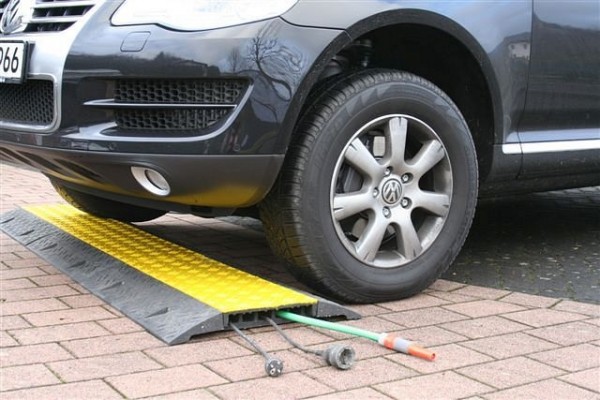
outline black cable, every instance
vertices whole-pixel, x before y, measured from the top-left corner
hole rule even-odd
[[[355,352],[352,347],[343,345],[331,345],[325,350],[316,350],[310,349],[302,345],[295,341],[290,337],[269,317],[264,317],[277,331],[283,338],[295,347],[307,353],[311,353],[323,358],[328,364],[342,370],[345,370],[351,368],[355,361]]]
[[[315,354],[319,356],[323,356],[324,352],[320,350],[316,350],[310,349],[302,345],[295,341],[284,332],[271,318],[267,317],[265,319],[278,331],[283,338],[295,347],[305,352]]]
[[[265,358],[265,370],[268,375],[272,377],[276,377],[282,374],[283,370],[283,361],[271,355],[261,348],[259,344],[252,339],[241,331],[236,325],[230,323],[229,326],[241,337],[248,343]]]

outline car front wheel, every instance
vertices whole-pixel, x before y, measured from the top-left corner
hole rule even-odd
[[[303,282],[333,296],[352,302],[368,302],[398,299],[412,295],[426,288],[446,270],[462,247],[473,217],[477,194],[477,166],[474,146],[468,127],[456,106],[441,90],[428,81],[408,73],[385,70],[366,70],[336,81],[334,85],[323,90],[307,108],[297,128],[278,182],[261,206],[268,239],[275,251],[287,261],[292,272]]]

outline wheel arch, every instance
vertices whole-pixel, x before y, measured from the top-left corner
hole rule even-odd
[[[382,12],[363,19],[350,26],[325,48],[300,85],[283,124],[283,131],[288,133],[286,140],[288,145],[293,131],[312,90],[319,87],[319,82],[331,75],[332,61],[352,48],[354,44],[369,41],[373,44],[369,65],[354,68],[390,68],[407,71],[426,78],[439,87],[455,102],[467,121],[475,142],[480,166],[480,179],[484,180],[492,166],[493,144],[502,142],[503,114],[500,88],[489,57],[477,40],[463,27],[447,17],[430,11],[402,9]],[[447,68],[456,71],[451,80],[443,72]],[[419,47],[427,44],[427,52],[416,51]],[[444,57],[449,53],[455,52],[458,57]],[[436,56],[442,57],[441,61],[434,60]]]

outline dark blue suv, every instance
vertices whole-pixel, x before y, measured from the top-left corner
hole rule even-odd
[[[266,0],[0,0],[0,158],[41,170],[69,203],[94,215],[131,222],[149,220],[171,211],[207,216],[259,214],[272,247],[300,280],[323,292],[348,301],[368,302],[407,297],[425,288],[449,266],[461,248],[471,224],[478,197],[600,184],[600,3],[596,1],[415,1],[371,0],[356,1]]]

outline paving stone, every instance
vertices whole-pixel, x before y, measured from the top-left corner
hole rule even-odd
[[[503,315],[503,317],[525,324],[535,327],[541,327],[559,324],[577,320],[585,319],[584,315],[547,309],[538,309],[534,310],[529,310]]]
[[[469,338],[458,334],[445,329],[440,328],[436,326],[427,326],[425,327],[408,329],[400,331],[397,334],[404,339],[416,342],[424,346],[428,347],[464,341]]]
[[[487,385],[502,389],[551,378],[565,373],[563,371],[524,357],[517,357],[478,365],[459,369],[458,372]]]
[[[572,372],[593,368],[600,366],[600,359],[597,347],[589,344],[581,344],[579,345],[551,350],[529,355],[529,357],[552,366]]]
[[[238,357],[255,354],[252,351],[228,339],[217,340],[202,342],[181,344],[181,345],[166,347],[161,347],[147,350],[145,353],[166,366],[175,366],[198,363],[220,359]]]
[[[600,318],[595,318],[591,319],[587,319],[583,322],[590,324],[592,324],[596,326],[600,326]]]
[[[570,312],[587,315],[594,317],[600,317],[600,305],[596,304],[591,304],[566,300],[556,304],[553,308],[554,310]]]
[[[441,327],[468,337],[474,339],[514,332],[524,330],[530,328],[526,325],[515,322],[496,316],[486,317],[466,320],[441,324]]]
[[[91,338],[110,334],[110,332],[93,322],[78,323],[52,326],[15,330],[10,332],[15,338],[25,345],[32,344],[47,343],[65,341],[76,339]]]
[[[43,287],[48,286],[54,286],[70,284],[74,283],[74,281],[66,275],[59,274],[57,275],[50,275],[33,277],[29,278],[39,286]]]
[[[346,400],[350,399],[371,400],[388,400],[393,399],[385,395],[370,388],[361,388],[348,391],[339,392],[321,396],[313,397],[312,396],[311,400]]]
[[[347,307],[363,316],[361,317],[376,316],[385,313],[389,313],[389,310],[379,305],[371,304],[361,304],[357,305],[351,305]]]
[[[445,292],[454,291],[461,288],[467,286],[464,284],[460,283],[442,279],[439,279],[433,283],[428,289],[435,291],[440,291]]]
[[[31,277],[36,276],[42,276],[47,274],[42,269],[35,267],[31,268],[11,269],[5,269],[0,271],[0,279],[6,280]]]
[[[92,321],[104,319],[114,318],[115,316],[104,309],[100,307],[87,307],[89,308],[74,309],[55,311],[42,312],[24,315],[24,318],[29,321],[32,325],[40,327],[44,326],[61,325],[79,322]]]
[[[477,301],[443,306],[442,307],[451,311],[466,315],[473,318],[495,315],[524,310],[524,308],[519,306],[498,301],[486,300],[479,300]]]
[[[556,400],[594,400],[598,399],[598,394],[564,382],[554,379],[538,382],[522,386],[505,390],[495,393],[484,395],[487,400],[529,400],[533,399]]]
[[[26,268],[37,267],[42,266],[48,264],[44,260],[32,255],[32,257],[25,259],[3,260],[3,263],[12,269]]]
[[[401,353],[398,353],[385,357],[393,361],[422,373],[431,373],[458,368],[475,364],[479,364],[493,360],[491,357],[455,344],[447,344],[449,345],[435,346],[428,349],[436,353],[436,357],[434,361],[428,361]]]
[[[422,376],[376,385],[376,389],[396,399],[411,400],[434,399],[461,399],[467,397],[492,391],[493,388],[463,376],[451,371]]]
[[[124,317],[125,315],[123,314],[118,310],[117,309],[106,304],[103,304],[101,307],[110,313],[115,317]]]
[[[238,381],[260,378],[265,376],[264,364],[265,362],[262,355],[255,354],[248,356],[216,360],[202,363],[207,367],[221,376],[233,382]],[[300,355],[288,350],[272,352],[273,357],[276,357],[283,361],[285,374],[292,372],[307,370],[324,364],[325,363],[315,356],[311,358]]]
[[[68,352],[57,344],[53,343],[51,344],[47,344],[24,346],[4,348],[0,352],[0,364],[3,368],[13,366],[32,364],[71,359],[72,357]]]
[[[122,396],[108,385],[101,381],[90,381],[86,382],[82,382],[49,386],[30,389],[26,389],[2,393],[2,400],[8,400],[39,399],[81,399],[108,400],[117,399],[122,400]]]
[[[509,291],[497,289],[470,285],[453,291],[453,293],[458,294],[480,298],[482,299],[497,300],[506,296],[512,293]]]
[[[72,308],[83,308],[99,306],[104,305],[104,301],[97,297],[93,295],[89,294],[80,294],[80,295],[61,297],[60,300]]]
[[[4,303],[0,303],[0,315],[4,316],[8,316],[41,312],[66,309],[68,308],[65,304],[54,298],[48,298],[50,299],[21,301],[17,302]]]
[[[0,330],[3,331],[9,330],[27,328],[32,326],[21,317],[17,315],[12,316],[0,316]]]
[[[89,294],[90,292],[82,286],[76,283],[71,283],[69,286],[75,290],[80,294]]]
[[[11,347],[18,346],[19,344],[14,338],[4,331],[0,331],[0,347]]]
[[[393,311],[402,311],[425,308],[438,306],[440,305],[449,304],[449,302],[436,297],[421,293],[409,298],[404,299],[392,302],[380,303],[381,306]]]
[[[105,380],[128,398],[138,398],[165,394],[184,391],[222,384],[228,382],[202,365],[187,365],[178,367],[170,368],[154,371],[142,372],[108,378]]]
[[[382,317],[391,321],[410,328],[432,325],[436,325],[441,323],[466,319],[467,317],[463,315],[436,307],[432,308],[397,312],[383,315]]]
[[[152,360],[140,352],[135,352],[131,353],[123,353],[87,358],[49,363],[48,367],[56,373],[60,378],[66,382],[88,380],[132,373],[163,368],[164,367]]]
[[[594,368],[562,376],[559,379],[567,382],[590,390],[597,393],[600,393],[600,368]]]
[[[97,337],[98,338],[81,339],[64,342],[61,344],[78,357],[88,357],[149,349],[150,348],[164,346],[162,342],[145,332],[136,332],[134,333]]]
[[[45,265],[38,268],[43,271],[47,274],[50,275],[62,274],[62,272],[56,268],[50,265]]]
[[[553,349],[558,347],[557,345],[544,340],[533,337],[523,333],[519,332],[479,339],[461,343],[461,345],[491,356],[498,359],[502,359],[512,357],[534,353],[545,350]]]
[[[594,341],[600,339],[600,329],[596,326],[582,322],[572,322],[564,324],[551,326],[527,331],[527,334],[535,336],[564,346]]]
[[[414,371],[382,358],[373,358],[375,359],[360,360],[350,369],[342,372],[329,366],[305,371],[304,374],[338,390],[347,390],[362,387],[370,386],[380,383],[407,378],[415,375]]]
[[[0,245],[0,254],[9,254],[24,250],[24,247],[19,244],[12,239],[7,237],[5,237],[9,239],[8,240],[5,245],[3,243],[1,247]],[[1,211],[0,213],[4,213],[4,211]],[[1,263],[4,264],[4,262]]]
[[[19,278],[21,279],[0,280],[0,292],[8,290],[16,290],[21,289],[34,288],[38,286],[30,280],[25,278]]]
[[[165,394],[154,397],[147,397],[143,400],[219,400],[216,396],[211,393],[206,389],[198,389],[196,390],[186,391],[182,392],[178,392],[170,394]]]
[[[219,386],[211,387],[211,391],[224,400],[242,399],[247,400],[282,399],[293,399],[318,396],[326,393],[330,393],[334,390],[325,385],[298,372],[288,374],[284,374],[275,379],[268,377],[246,381],[237,382]]]
[[[13,252],[8,253],[1,250],[0,249],[0,254],[2,254],[1,260],[3,261],[10,260],[17,260],[22,258]],[[10,269],[9,267],[2,263],[1,265],[3,269]],[[1,242],[0,243],[0,248],[4,247],[3,246]]]
[[[445,300],[452,303],[460,303],[474,301],[479,299],[476,297],[458,294],[451,292],[442,292],[434,291],[429,293],[429,295]]]
[[[523,293],[514,292],[507,296],[503,297],[500,301],[519,305],[527,307],[543,308],[547,308],[552,306],[560,301],[559,299],[540,296]]]
[[[144,330],[141,326],[129,319],[125,317],[121,317],[119,318],[109,319],[98,321],[96,322],[106,329],[115,334],[131,333],[135,332],[139,332]]]
[[[2,368],[1,391],[8,391],[25,388],[31,388],[41,386],[57,384],[62,382],[49,370],[43,364],[35,364],[33,365],[21,366]],[[0,397],[4,398],[4,394],[0,394]]]
[[[33,288],[3,291],[0,295],[5,302],[17,302],[21,301],[43,299],[78,294],[78,292],[66,285],[58,285],[60,286],[39,287]]]

